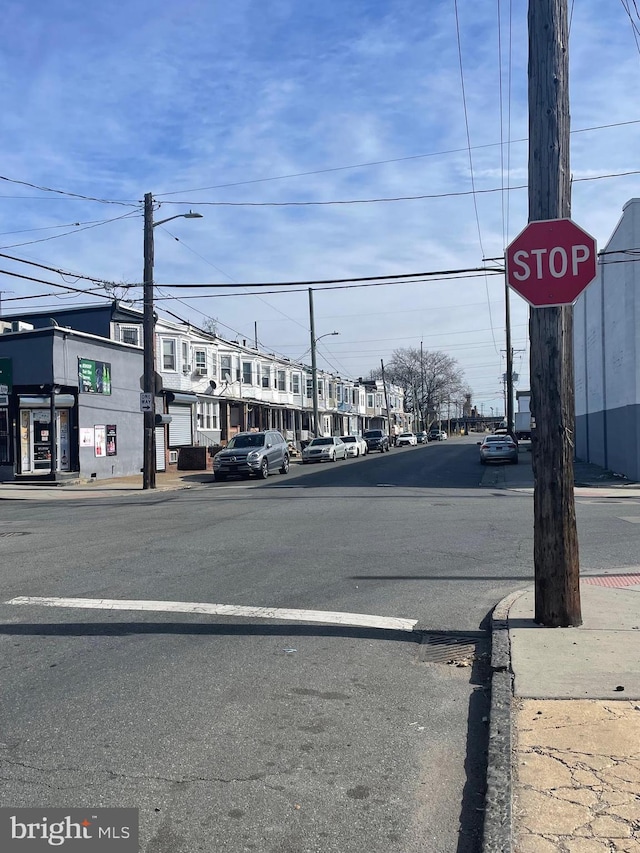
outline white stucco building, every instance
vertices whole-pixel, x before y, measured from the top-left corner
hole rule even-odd
[[[633,479],[640,479],[640,198],[633,198],[624,205],[623,214],[604,250],[600,252],[597,278],[578,299],[574,311],[575,382],[576,400],[576,455],[578,459],[592,462]]]

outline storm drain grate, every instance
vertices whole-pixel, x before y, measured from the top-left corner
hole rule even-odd
[[[7,538],[16,536],[20,536],[29,535],[29,532],[25,531],[2,531],[0,534],[0,538]]]
[[[489,638],[485,635],[475,634],[448,634],[424,633],[418,650],[418,658],[420,662],[430,663],[471,665],[476,660],[487,657],[489,653]]]

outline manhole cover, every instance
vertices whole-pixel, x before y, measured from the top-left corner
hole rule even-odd
[[[17,536],[29,535],[29,532],[25,531],[2,531],[0,534],[0,538],[7,538]]]
[[[447,664],[456,664],[468,662],[470,666],[474,660],[487,656],[489,652],[489,639],[486,635],[472,634],[424,633],[418,651],[418,657],[421,662]]]

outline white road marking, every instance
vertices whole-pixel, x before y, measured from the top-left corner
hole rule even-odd
[[[619,517],[620,519],[630,523],[639,524],[640,524],[640,516],[635,516],[633,517]]]
[[[64,608],[116,610],[204,614],[204,615],[273,619],[304,622],[315,622],[346,626],[375,628],[408,632],[413,632],[418,620],[344,612],[289,609],[190,602],[70,598],[20,596],[5,602],[11,605],[25,605]]]

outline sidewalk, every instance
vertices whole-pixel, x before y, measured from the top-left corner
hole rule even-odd
[[[617,573],[581,577],[582,624],[579,628],[547,629],[534,624],[534,592],[532,587],[508,597],[494,610],[492,702],[484,853],[640,853],[640,565]],[[593,465],[575,463],[576,497],[640,498],[640,487]],[[519,465],[504,467],[501,484],[495,481],[497,472],[483,479],[483,486],[533,491],[532,471],[521,456]],[[626,511],[640,519],[640,504],[632,503]]]

